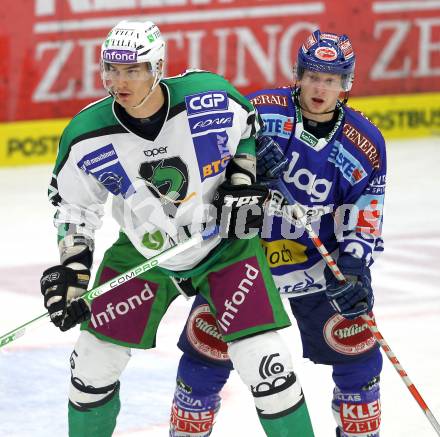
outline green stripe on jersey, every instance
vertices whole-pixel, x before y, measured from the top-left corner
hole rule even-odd
[[[109,96],[86,107],[73,117],[63,132],[60,141],[56,163],[55,162],[54,174],[58,174],[68,157],[72,145],[83,139],[103,135],[107,133],[115,133],[120,130],[126,132],[118,122],[113,113],[112,107],[113,101],[113,97]]]
[[[254,110],[253,106],[244,96],[239,93],[231,83],[221,76],[210,72],[197,70],[195,71],[189,70],[181,75],[163,79],[162,82],[167,85],[170,90],[170,113],[173,107],[180,105],[185,102],[185,96],[202,93],[206,91],[225,91],[229,97],[243,107],[243,109],[249,112]]]

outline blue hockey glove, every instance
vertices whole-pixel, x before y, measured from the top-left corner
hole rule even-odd
[[[257,177],[259,180],[266,179],[278,179],[285,169],[288,163],[288,159],[284,155],[278,143],[268,136],[261,136],[256,140],[257,163]]]
[[[369,268],[365,264],[364,260],[355,258],[349,255],[342,255],[337,262],[339,268],[346,278],[347,282],[342,284],[337,280],[329,268],[326,267],[324,273],[327,284],[326,289],[326,294],[332,307],[346,319],[353,319],[371,311],[374,303],[374,298],[371,286],[371,276]]]

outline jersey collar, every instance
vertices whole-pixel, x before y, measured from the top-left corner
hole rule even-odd
[[[295,126],[295,130],[294,134],[296,139],[297,139],[311,148],[316,151],[322,150],[330,141],[336,132],[340,128],[345,112],[343,106],[338,100],[337,104],[337,108],[339,109],[339,114],[336,122],[334,127],[331,131],[326,137],[322,138],[317,138],[311,133],[304,129],[304,125],[302,112],[300,106],[296,102],[294,96],[296,90],[292,90],[292,98],[295,110],[295,117],[296,121]]]

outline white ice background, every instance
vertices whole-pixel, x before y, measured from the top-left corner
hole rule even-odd
[[[388,176],[384,225],[385,251],[373,269],[373,283],[376,297],[375,316],[380,330],[436,417],[440,420],[440,286],[440,145],[439,138],[417,140],[393,141],[388,142]],[[0,170],[0,335],[45,312],[39,288],[39,277],[45,268],[58,263],[55,230],[52,224],[53,211],[45,196],[51,172],[50,166],[35,166]],[[69,356],[78,333],[77,329],[63,334],[49,323],[0,350],[0,437],[67,437],[67,395],[69,380]],[[136,351],[121,379],[121,394],[122,408],[114,436],[167,436],[169,410],[174,388],[175,373],[180,353],[175,345],[191,304],[180,297],[173,303],[159,329],[156,350]],[[428,437],[437,435],[388,360],[384,358],[381,387],[382,395],[382,437]],[[302,384],[317,437],[333,437],[335,426],[330,408],[332,390],[331,369],[326,366],[318,366],[302,358],[300,340],[294,321],[293,326],[282,331],[294,357],[296,371]],[[223,403],[212,437],[264,436],[257,419],[250,394],[234,372],[223,391]],[[99,262],[105,249],[117,238],[117,228],[108,214],[102,230],[98,232],[95,265]]]

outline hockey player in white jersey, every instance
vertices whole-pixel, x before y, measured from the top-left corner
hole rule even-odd
[[[103,82],[110,96],[87,106],[73,118],[63,133],[49,191],[50,201],[58,208],[55,216],[61,263],[43,272],[41,290],[53,323],[64,332],[81,322],[81,333],[71,356],[71,381],[69,397],[69,437],[108,437],[112,435],[120,408],[119,378],[129,359],[131,348],[154,348],[158,325],[167,308],[180,293],[192,294],[196,288],[209,303],[229,347],[229,354],[244,383],[251,388],[262,425],[268,436],[281,436],[293,431],[304,437],[313,436],[304,396],[294,373],[290,357],[276,330],[289,324],[259,242],[250,229],[258,230],[262,224],[261,210],[268,194],[267,188],[255,183],[255,134],[260,126],[252,105],[223,78],[208,72],[195,71],[164,80],[165,43],[157,26],[150,22],[143,23],[123,21],[111,30],[101,48],[101,70]],[[104,204],[110,192],[113,197],[113,215],[121,229],[118,240],[108,249],[97,272],[95,285],[105,282],[201,231],[214,219],[221,229],[221,238],[209,239],[160,266],[122,284],[115,290],[93,300],[91,308],[79,297],[88,287],[94,247],[94,233],[101,225]],[[213,418],[205,415],[197,422],[201,432],[211,427]],[[276,371],[262,374],[259,367],[268,358]],[[253,203],[247,214],[242,214],[238,205]],[[174,435],[186,435],[185,428]]]

